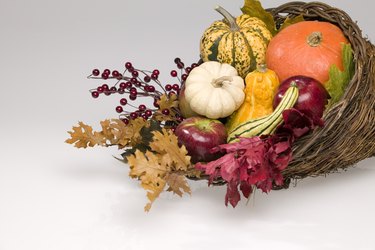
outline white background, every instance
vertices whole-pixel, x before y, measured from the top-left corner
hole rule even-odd
[[[92,99],[87,91],[101,83],[85,79],[93,68],[121,68],[128,59],[137,67],[147,69],[160,68],[162,79],[169,80],[169,71],[174,68],[173,59],[179,55],[187,64],[197,60],[199,40],[203,32],[213,21],[222,18],[212,8],[219,3],[235,15],[239,15],[243,0],[163,0],[159,1],[133,0],[84,1],[70,0],[61,1],[45,0],[24,1],[20,0],[0,0],[0,122],[1,133],[0,154],[0,250],[36,249],[40,250],[171,249],[375,249],[374,227],[375,223],[375,159],[367,159],[348,171],[323,177],[300,181],[296,187],[267,194],[257,192],[247,204],[244,200],[235,209],[224,206],[225,187],[208,188],[205,182],[191,182],[193,194],[182,198],[165,193],[155,203],[150,213],[142,212],[146,201],[145,193],[136,181],[128,177],[128,168],[111,157],[118,154],[118,150],[101,148],[79,150],[63,142],[69,136],[66,132],[80,120],[97,127],[100,120],[117,116],[114,110],[119,97]],[[347,11],[371,40],[375,39],[373,8],[373,1],[331,1],[324,1]],[[276,6],[287,1],[263,0],[265,7]]]

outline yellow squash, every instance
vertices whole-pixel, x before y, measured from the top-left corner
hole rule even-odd
[[[266,116],[273,112],[273,99],[277,91],[279,84],[279,80],[275,72],[267,68],[265,64],[259,64],[257,69],[247,75],[245,79],[246,86],[245,91],[245,99],[243,103],[237,111],[232,114],[227,123],[227,128],[229,132],[242,123],[248,121]]]

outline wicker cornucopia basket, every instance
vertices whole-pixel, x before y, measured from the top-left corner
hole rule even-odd
[[[329,72],[331,80],[340,85],[340,95],[335,97],[333,92],[327,92],[332,98],[323,115],[324,127],[320,118],[323,112],[324,102],[317,120],[320,127],[316,127],[312,117],[309,125],[294,124],[289,131],[285,133],[290,122],[288,112],[280,112],[289,105],[293,106],[298,96],[297,84],[292,82],[289,87],[291,93],[275,114],[256,120],[256,134],[243,134],[248,123],[239,126],[241,133],[218,133],[216,145],[206,145],[190,136],[193,132],[183,132],[186,126],[198,127],[197,120],[204,120],[205,125],[215,123],[221,132],[228,130],[222,122],[214,119],[222,118],[224,123],[235,110],[225,111],[225,116],[214,116],[196,107],[204,106],[206,96],[194,98],[194,111],[187,97],[189,79],[199,79],[197,87],[189,89],[195,93],[201,91],[203,83],[210,86],[209,91],[224,84],[215,86],[217,80],[226,81],[233,78],[224,74],[215,80],[196,77],[193,69],[207,63],[221,67],[219,62],[212,62],[201,54],[201,61],[185,68],[180,58],[175,58],[176,67],[182,72],[179,79],[176,69],[171,71],[171,76],[178,79],[181,84],[166,84],[164,88],[158,78],[160,70],[146,71],[134,68],[131,62],[126,62],[124,70],[122,74],[117,71],[104,70],[101,75],[99,69],[94,69],[88,78],[117,80],[110,88],[106,83],[91,91],[92,97],[97,98],[102,94],[129,94],[129,101],[133,101],[139,96],[152,98],[154,102],[150,110],[143,103],[137,107],[132,104],[127,105],[128,99],[122,98],[116,109],[121,118],[101,121],[102,131],[93,132],[92,127],[81,122],[69,132],[70,138],[66,142],[81,148],[100,146],[117,146],[124,151],[121,155],[130,168],[129,177],[140,180],[150,202],[144,208],[148,212],[152,204],[163,190],[177,194],[192,193],[185,178],[196,180],[209,180],[208,185],[227,185],[225,204],[230,203],[234,208],[240,199],[240,192],[248,199],[254,187],[266,192],[272,189],[288,188],[291,182],[308,177],[319,176],[345,169],[364,159],[375,156],[375,47],[363,35],[356,23],[343,11],[320,2],[291,2],[265,11],[257,0],[246,0],[242,12],[251,18],[259,16],[272,21],[259,27],[268,32],[280,30],[294,22],[305,20],[315,20],[329,22],[340,28],[350,43],[342,46],[343,60],[349,66],[342,72],[336,73],[335,69]],[[234,17],[219,6],[215,9],[225,17],[226,22],[234,26],[228,28],[236,30]],[[211,44],[214,39],[201,39],[203,47],[208,44],[210,54],[217,54],[217,48]],[[269,123],[283,133],[269,131],[262,135]],[[214,101],[213,107],[226,107],[224,103]],[[133,111],[122,109],[126,105],[137,110]],[[228,39],[229,49],[236,44]],[[306,131],[294,134],[293,128]],[[228,50],[228,55],[235,55],[235,50]],[[192,158],[203,153],[208,157]],[[272,47],[261,39],[264,47]],[[289,112],[300,112],[295,108],[290,108]],[[211,112],[218,114],[224,110],[215,110]],[[208,30],[217,30],[213,24]],[[233,68],[236,77],[240,78],[235,68]],[[244,91],[240,90],[240,96],[244,96]],[[223,27],[227,26],[225,22],[220,22]],[[346,76],[339,79],[340,73]],[[191,109],[189,114],[182,112]],[[256,23],[260,23],[264,19],[259,19]],[[155,87],[158,87],[164,91],[158,91]],[[340,36],[347,42],[340,31]],[[217,158],[213,153],[219,153]],[[317,59],[308,59],[313,62]]]
[[[348,86],[342,99],[332,107],[324,114],[325,126],[317,129],[312,133],[296,141],[293,147],[293,159],[283,173],[285,180],[285,189],[289,186],[291,180],[295,180],[311,176],[318,176],[346,168],[364,159],[375,156],[375,46],[363,37],[360,29],[354,21],[344,11],[319,2],[291,2],[269,10],[279,26],[286,18],[301,15],[307,20],[321,20],[330,22],[341,28],[351,44],[354,52],[355,74]]]

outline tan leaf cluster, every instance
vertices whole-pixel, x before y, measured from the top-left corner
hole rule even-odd
[[[178,140],[174,133],[169,130],[163,129],[162,133],[158,131],[153,132],[153,140],[150,144],[151,149],[161,155],[163,155],[163,164],[170,166],[176,166],[177,170],[183,170],[181,171],[187,170],[190,164],[190,157],[185,146],[183,144],[180,148],[178,145]]]
[[[171,95],[163,94],[157,102],[159,106],[158,111],[154,113],[154,118],[160,121],[169,121],[174,120],[174,118],[176,114],[176,110],[178,107],[178,99],[177,95]],[[161,112],[165,109],[167,109],[170,111],[169,115],[165,115]]]
[[[127,146],[133,146],[137,144],[142,138],[140,132],[143,127],[149,126],[149,122],[146,121],[142,118],[138,118],[132,121],[127,125],[122,121],[118,119],[108,119],[100,122],[101,127],[102,131],[93,131],[92,127],[81,122],[78,123],[78,126],[73,127],[71,131],[67,132],[70,134],[70,138],[65,141],[66,143],[73,144],[78,148],[84,148],[97,146],[109,146],[116,145],[120,147],[118,148],[123,148]]]
[[[147,151],[143,153],[137,149],[134,155],[127,156],[127,160],[130,167],[130,177],[139,179],[141,181],[141,185],[147,192],[147,197],[149,201],[145,207],[145,211],[149,211],[154,201],[164,190],[167,185],[169,187],[165,190],[181,196],[185,193],[191,194],[190,188],[184,175],[189,172],[192,167],[190,163],[190,156],[187,155],[187,149],[183,146],[179,148],[177,141],[177,137],[170,131],[163,129],[162,132],[154,131],[153,141],[150,143],[151,151]]]

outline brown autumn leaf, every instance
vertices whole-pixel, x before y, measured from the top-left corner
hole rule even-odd
[[[149,200],[149,201],[144,208],[145,212],[149,212],[153,203],[159,196],[164,190],[166,183],[167,182],[163,179],[159,177],[157,177],[154,182],[146,183],[142,183],[142,187],[146,190],[147,190],[147,197]]]
[[[147,196],[149,201],[145,207],[145,211],[149,211],[152,205],[152,204],[164,189],[166,182],[164,178],[169,170],[166,165],[161,165],[159,155],[153,153],[147,150],[146,153],[136,150],[135,154],[127,157],[128,163],[130,167],[129,177],[140,179],[141,185],[147,192]]]
[[[142,179],[146,182],[151,181],[148,178],[158,177],[165,177],[167,170],[168,170],[166,166],[160,163],[160,156],[155,154],[150,151],[146,151],[146,153],[142,153],[140,150],[136,150],[135,154],[131,155],[127,157],[128,163],[130,167],[130,171],[129,173],[130,177]]]
[[[104,138],[112,143],[114,142],[115,137],[113,133],[113,122],[117,122],[114,120],[113,119],[111,123],[111,120],[107,119],[108,120],[101,121],[100,124],[102,128],[102,131],[96,133],[101,133]],[[122,124],[124,124],[123,121]]]
[[[190,165],[190,157],[184,145],[179,148],[177,136],[173,132],[169,130],[163,129],[162,132],[156,131],[153,132],[154,136],[153,135],[153,140],[150,144],[151,149],[156,152],[162,155],[162,163],[170,167],[172,167],[176,170],[187,171]]]
[[[170,121],[176,119],[174,118],[176,115],[176,111],[175,111],[178,107],[178,99],[177,95],[169,95],[163,94],[157,102],[159,106],[159,107],[157,112],[155,112],[153,117],[159,121]],[[166,109],[169,110],[169,114],[167,115],[165,115],[161,112]]]
[[[152,151],[148,150],[144,153],[137,149],[135,153],[126,157],[128,163],[130,167],[130,177],[140,180],[142,186],[147,192],[147,196],[150,202],[145,206],[145,211],[149,211],[153,203],[168,183],[168,190],[180,196],[184,193],[192,194],[185,177],[185,174],[191,173],[192,169],[190,162],[190,156],[187,155],[187,151],[184,146],[180,147],[178,145],[177,138],[171,131],[164,129],[161,131],[153,131],[153,139],[150,143],[150,147]]]
[[[127,126],[131,127],[132,131],[131,142],[129,143],[133,146],[134,146],[141,142],[142,138],[141,130],[145,127],[149,127],[150,126],[150,122],[149,120],[145,121],[143,118],[139,117],[137,119],[131,120]]]
[[[170,173],[172,174],[168,174],[165,179],[169,187],[167,190],[182,197],[183,193],[186,193],[191,194],[191,190],[187,182],[186,177],[175,173]]]
[[[75,147],[82,148],[93,147],[97,145],[102,146],[109,146],[116,145],[120,148],[123,148],[127,146],[134,146],[138,144],[142,139],[141,131],[143,127],[149,127],[150,125],[149,121],[146,121],[142,118],[138,118],[132,121],[127,125],[122,121],[118,119],[114,119],[106,120],[100,122],[102,131],[93,131],[92,127],[81,122],[80,121],[77,127],[73,127],[73,131],[69,131],[71,138],[67,139],[65,142],[70,144],[74,144]]]
[[[74,144],[74,146],[78,148],[82,148],[93,147],[97,145],[101,145],[105,144],[106,139],[103,135],[103,134],[97,132],[93,132],[93,130],[91,126],[87,125],[82,122],[79,122],[78,126],[73,127],[71,131],[67,132],[70,134],[71,138],[67,139],[65,142],[70,144]]]

